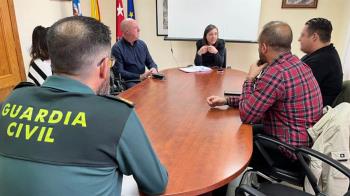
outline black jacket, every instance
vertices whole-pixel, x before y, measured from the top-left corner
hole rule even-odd
[[[226,67],[225,63],[224,65],[225,59],[225,44],[224,40],[220,39],[218,39],[215,45],[214,45],[218,51],[218,53],[217,54],[213,54],[208,52],[204,54],[200,55],[198,55],[198,51],[202,46],[206,45],[203,40],[203,39],[196,41],[196,45],[197,49],[196,51],[195,62],[194,60],[195,65],[203,65],[209,67],[217,66],[220,67]]]
[[[304,56],[301,60],[308,65],[309,65],[320,87],[322,95],[323,101],[323,106],[329,105],[331,106],[336,97],[340,92],[342,88],[343,76],[342,68],[340,59],[338,53],[333,44],[328,45],[328,46],[321,48],[310,54]]]

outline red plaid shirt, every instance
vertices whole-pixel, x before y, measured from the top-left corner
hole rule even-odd
[[[303,63],[289,52],[280,55],[262,72],[261,77],[253,81],[245,81],[243,85],[242,95],[239,97],[227,97],[227,101],[228,105],[235,107],[239,106],[240,116],[243,123],[257,123],[262,122],[264,126],[264,132],[284,142],[297,147],[305,146],[310,147],[312,142],[307,133],[307,129],[315,124],[322,117],[322,96],[317,82],[313,75],[311,70],[307,65]]]

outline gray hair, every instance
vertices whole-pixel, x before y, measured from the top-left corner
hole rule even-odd
[[[62,73],[75,75],[76,74],[88,65],[92,65],[96,60],[96,56],[103,52],[109,51],[111,47],[111,33],[109,27],[98,21],[92,18],[81,16],[74,16],[61,19],[52,25],[47,34],[47,39],[49,54],[51,60],[52,68],[54,73]]]

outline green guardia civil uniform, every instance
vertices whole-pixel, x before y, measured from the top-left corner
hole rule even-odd
[[[32,86],[25,84],[17,86],[9,97],[2,103],[0,117],[0,195],[7,196],[33,195],[37,196],[72,195],[78,196],[99,195],[121,195],[122,175],[133,175],[138,185],[140,190],[148,194],[159,194],[163,192],[168,182],[167,171],[157,157],[138,118],[132,105],[122,100],[110,97],[96,96],[88,86],[67,77],[54,75],[48,78],[41,87]]]

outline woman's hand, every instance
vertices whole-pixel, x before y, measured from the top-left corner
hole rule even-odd
[[[204,54],[208,52],[208,47],[209,46],[206,45],[202,46],[198,51],[197,53],[200,57],[203,53]]]
[[[217,54],[218,52],[218,50],[213,46],[208,46],[208,52],[210,53]]]

